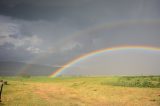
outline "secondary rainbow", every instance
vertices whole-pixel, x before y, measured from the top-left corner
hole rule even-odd
[[[120,28],[121,28],[125,27],[124,28],[135,25],[142,25],[146,26],[151,25],[160,25],[160,21],[159,19],[157,20],[146,20],[142,19],[144,20],[126,20],[122,21],[118,20],[110,23],[96,24],[95,26],[91,27],[88,28],[83,30],[77,31],[70,36],[67,36],[62,39],[63,40],[59,40],[55,43],[58,45],[61,44],[61,45],[65,45],[66,43],[76,39],[79,39],[75,37],[85,35],[92,35],[92,33],[100,32],[104,30],[116,30]],[[59,75],[59,70],[60,72],[61,73],[60,69],[61,70],[65,70],[68,66],[69,68],[69,63],[71,63],[75,61],[81,57],[87,57],[87,55],[92,54],[93,54],[97,51],[92,52],[94,53],[89,53],[85,55],[83,55],[77,58],[65,65],[61,68],[55,72],[50,75],[52,77]],[[48,57],[48,53],[44,53],[43,55],[38,55],[29,62],[34,63],[36,63],[38,61],[44,60],[42,59]],[[21,73],[26,73],[31,66],[31,64],[27,65],[26,65],[20,70],[19,71],[17,74],[19,75]],[[103,48],[102,50],[98,50],[97,52],[99,51],[103,51]],[[131,33],[129,32],[128,32],[129,34]],[[105,48],[104,51],[106,50]],[[109,49],[108,47],[107,49]],[[72,66],[71,64],[70,66]]]
[[[93,56],[100,55],[101,53],[105,53],[110,52],[124,50],[133,50],[131,49],[140,50],[155,51],[159,51],[160,53],[160,48],[158,47],[143,46],[124,46],[120,47],[115,47],[107,48],[99,50],[94,51],[80,56],[69,62],[54,72],[49,76],[49,77],[53,78],[59,75],[64,71],[70,67],[74,66],[76,64],[89,58]]]

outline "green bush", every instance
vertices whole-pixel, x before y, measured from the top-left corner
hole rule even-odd
[[[30,78],[31,76],[29,74],[25,73],[20,73],[19,76],[23,78]]]
[[[111,82],[107,83],[106,81],[106,84],[118,86],[134,87],[145,87],[156,88],[160,88],[160,76],[130,76],[132,77],[128,76],[123,76],[125,77],[119,77],[118,80],[114,81],[115,82]],[[103,81],[103,85],[105,84]]]

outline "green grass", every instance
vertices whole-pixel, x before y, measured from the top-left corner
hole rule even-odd
[[[160,81],[160,76],[128,76],[120,77],[122,76],[104,77],[66,77],[50,78],[42,76],[38,76],[40,77],[0,77],[0,79],[7,80],[9,85],[5,85],[3,90],[2,97],[2,103],[0,103],[0,106],[2,105],[9,106],[159,106],[160,104],[160,87],[158,84]]]
[[[116,86],[120,86],[131,87],[143,87],[156,88],[160,88],[160,76],[122,76],[124,77],[119,77],[115,78],[114,82],[112,79],[110,82],[108,81],[101,83],[103,84],[107,84],[108,86],[108,84]]]

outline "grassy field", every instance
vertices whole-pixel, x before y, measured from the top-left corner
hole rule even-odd
[[[0,106],[56,106],[160,106],[160,76],[153,76],[129,77],[125,76],[127,77],[61,77],[57,78],[37,77],[0,77],[0,79],[7,80],[9,85],[5,85],[3,90],[2,97],[2,103],[0,103]]]

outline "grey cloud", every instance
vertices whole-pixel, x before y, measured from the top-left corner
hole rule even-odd
[[[5,43],[5,44],[0,46],[1,49],[13,49],[14,47],[14,45],[10,43]]]
[[[17,39],[19,38],[19,35],[14,34],[10,34],[9,37]]]
[[[7,37],[5,36],[0,36],[0,39],[5,39]]]
[[[130,0],[120,0],[122,1],[116,0],[103,0],[99,1],[95,0],[11,0],[13,1],[7,0],[2,0],[0,3],[0,14],[10,16],[21,19],[32,20],[37,20],[41,19],[46,20],[50,20],[57,21],[64,18],[70,19],[81,26],[86,26],[89,24],[93,25],[92,24],[96,22],[102,22],[106,20],[106,18],[110,21],[115,20],[121,18],[121,19],[146,18],[153,18],[160,17],[159,10],[159,0],[151,0],[153,1],[147,0],[134,0],[136,1]],[[12,5],[14,6],[9,6]]]
[[[94,1],[95,0],[66,0],[68,1],[64,0],[26,0],[28,1],[24,0],[11,0],[13,1],[7,0],[1,0],[1,2],[2,4],[10,6],[12,4],[14,5],[12,6],[23,3],[25,4],[29,4],[41,6],[75,6],[87,3]]]
[[[77,29],[73,26],[75,25],[67,25],[70,24],[62,21],[64,20],[54,23],[46,21],[39,21],[41,20],[33,21],[28,21],[15,19],[5,16],[1,16],[1,20],[0,21],[4,23],[0,25],[0,29],[2,29],[1,33],[2,33],[6,36],[2,38],[4,39],[0,39],[0,44],[3,48],[9,48],[4,45],[9,44],[11,44],[15,46],[11,46],[10,49],[9,54],[10,52],[12,57],[14,54],[13,52],[17,52],[17,54],[16,55],[20,54],[16,51],[19,51],[20,50],[25,52],[24,55],[31,54],[33,54],[31,56],[35,57],[37,53],[39,55],[42,54],[47,55],[52,54],[51,56],[52,58],[56,56],[53,55],[60,54],[67,55],[67,54],[80,48],[80,45],[78,44],[69,44],[66,46],[68,44],[63,45],[61,45],[59,44],[59,40],[67,38],[67,36],[70,36],[72,32],[73,33],[77,31]],[[8,56],[7,56],[2,57],[8,59]],[[3,52],[6,52],[7,49],[6,50],[4,49]],[[75,54],[77,53],[72,53]]]
[[[4,45],[0,46],[0,60],[3,61],[26,61],[24,62],[28,61],[34,57],[34,55],[29,52],[28,52],[22,48],[21,47],[16,49],[14,48],[15,46],[13,44],[9,43],[5,43]]]
[[[8,56],[0,55],[3,60],[11,58],[16,60],[16,56],[29,57],[31,58],[36,57],[40,59],[34,63],[49,64],[55,64],[60,65],[65,63],[81,55],[95,50],[114,46],[129,45],[146,45],[160,47],[159,38],[160,40],[160,30],[159,32],[160,25],[159,21],[160,17],[160,13],[159,0],[133,0],[97,0],[1,0],[0,3],[0,44],[4,51],[1,50],[0,54],[4,54],[7,52]],[[119,22],[131,21],[134,20],[140,24],[129,24],[126,26],[122,24],[118,26]],[[149,20],[149,22],[154,20],[158,20],[157,24],[153,23],[148,24],[139,23],[138,20]],[[113,28],[103,27],[97,27],[99,26],[104,25],[108,26],[114,24]],[[18,51],[22,51],[22,53],[16,52]],[[9,50],[4,48],[11,48]]]
[[[1,33],[0,34],[0,40],[1,52],[5,52],[4,53],[8,51],[10,53],[6,53],[8,54],[12,55],[10,56],[17,55],[21,54],[23,51],[24,55],[27,55],[27,53],[36,53],[41,50],[35,49],[35,48],[38,48],[42,42],[42,39],[36,35],[34,35],[32,34],[32,30],[30,28],[31,26],[30,22],[25,21],[21,20],[16,20],[12,18],[5,16],[0,16],[0,20],[1,24],[0,25],[0,29]],[[28,50],[26,49],[30,47],[34,48],[34,49],[30,50]],[[15,54],[14,52],[20,51],[19,50],[22,52],[20,53]],[[5,55],[7,56],[3,56],[3,58],[9,58],[9,56]],[[29,24],[30,26],[30,27],[26,27],[25,24],[27,25]],[[29,23],[27,24],[25,23]]]

